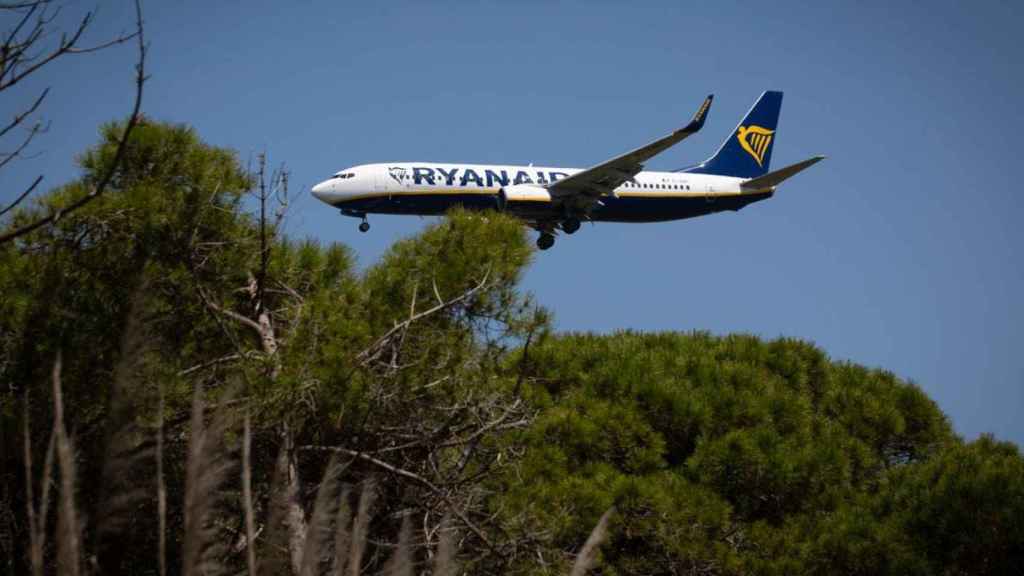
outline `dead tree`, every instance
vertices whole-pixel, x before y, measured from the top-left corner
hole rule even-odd
[[[235,351],[227,355],[182,371],[182,376],[226,363],[256,361],[263,365],[257,376],[273,381],[279,377],[281,368],[279,350],[282,344],[274,316],[281,317],[281,311],[271,309],[267,296],[272,247],[278,230],[286,214],[288,203],[288,173],[283,166],[268,173],[266,154],[259,154],[256,171],[251,176],[254,187],[251,192],[258,202],[260,211],[256,229],[255,245],[257,252],[255,269],[247,271],[247,282],[235,291],[247,296],[248,304],[243,310],[235,310],[229,305],[218,302],[215,295],[209,293],[194,273],[197,293],[206,307],[217,320],[226,336],[232,341]],[[283,492],[290,496],[278,505],[285,509],[283,517],[288,529],[287,545],[293,573],[299,573],[301,566],[303,549],[308,531],[306,514],[296,495],[301,494],[301,483],[296,465],[294,443],[289,425],[285,422],[280,425],[281,453],[277,466]],[[284,293],[302,302],[297,292],[281,284]],[[245,540],[246,554],[251,557],[251,533]],[[251,349],[251,341],[258,342],[258,349]],[[251,475],[247,462],[243,475]],[[231,246],[227,249],[244,249],[252,247]],[[242,482],[251,487],[251,476]],[[275,208],[273,215],[267,213],[272,204]],[[247,531],[252,532],[252,526],[247,526]]]
[[[474,380],[482,376],[476,368],[503,354],[482,331],[474,332],[484,341],[477,344],[477,352],[448,365],[435,377],[408,382],[407,372],[430,362],[445,364],[444,352],[430,343],[441,338],[435,321],[444,316],[471,325],[496,318],[474,318],[474,299],[498,287],[488,270],[482,270],[478,280],[459,294],[445,296],[434,282],[428,290],[414,289],[407,317],[400,320],[355,356],[356,369],[364,371],[371,385],[372,418],[368,418],[355,437],[332,444],[304,445],[299,449],[310,454],[331,454],[342,457],[348,466],[358,465],[382,479],[381,488],[405,497],[405,510],[393,510],[391,514],[417,515],[418,541],[428,556],[451,554],[445,550],[445,534],[454,530],[464,535],[458,546],[486,552],[490,564],[508,562],[518,544],[505,540],[486,504],[488,495],[485,480],[516,459],[513,449],[500,443],[501,435],[528,426],[534,415],[513,384],[504,387]],[[484,377],[501,378],[501,373]]]

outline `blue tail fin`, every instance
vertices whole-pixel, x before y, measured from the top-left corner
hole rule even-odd
[[[783,93],[776,91],[766,91],[760,97],[735,130],[723,144],[714,156],[697,166],[684,171],[686,172],[732,176],[746,178],[755,178],[768,173],[781,105]]]

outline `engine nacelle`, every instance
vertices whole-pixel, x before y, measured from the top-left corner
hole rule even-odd
[[[552,200],[550,193],[546,188],[540,186],[525,184],[520,184],[502,187],[499,194],[499,208],[502,210],[524,203],[541,203],[550,204]]]

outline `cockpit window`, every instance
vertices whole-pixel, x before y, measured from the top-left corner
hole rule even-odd
[[[345,179],[354,177],[356,175],[353,173],[340,173],[332,176],[331,179]]]

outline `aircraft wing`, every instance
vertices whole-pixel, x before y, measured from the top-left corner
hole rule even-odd
[[[709,94],[688,124],[666,136],[646,145],[548,185],[548,189],[553,199],[565,200],[575,198],[579,199],[596,200],[599,196],[610,195],[614,189],[633,177],[643,169],[643,163],[701,129],[714,96]]]

